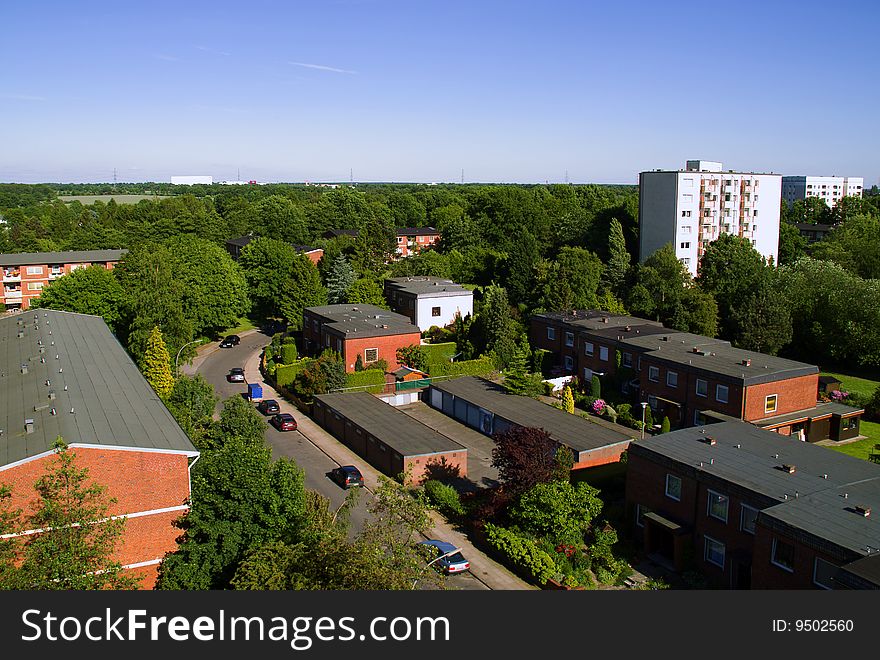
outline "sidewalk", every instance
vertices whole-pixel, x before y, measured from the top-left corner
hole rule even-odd
[[[195,375],[203,362],[211,355],[219,349],[220,340],[199,346],[196,351],[196,356],[191,363],[186,363],[180,366],[180,372],[185,375],[190,376]],[[241,332],[238,337],[244,337],[261,331],[255,328]]]

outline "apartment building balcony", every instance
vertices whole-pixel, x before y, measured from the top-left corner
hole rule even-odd
[[[20,270],[8,269],[4,269],[2,275],[3,273],[2,282],[21,282],[21,274]]]
[[[48,277],[49,280],[53,280],[65,274],[63,270],[53,270],[49,272]]]
[[[6,300],[18,299],[22,299],[22,291],[19,289],[4,289],[4,296]]]

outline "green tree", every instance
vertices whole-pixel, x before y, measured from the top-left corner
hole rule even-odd
[[[221,441],[233,437],[237,437],[254,444],[258,445],[263,442],[267,425],[264,419],[256,409],[243,398],[239,396],[233,396],[224,401],[218,424],[219,436]]]
[[[590,387],[590,396],[594,398],[601,398],[601,381],[598,375],[593,375],[591,380]]]
[[[778,265],[787,265],[793,263],[806,253],[807,241],[801,234],[797,227],[792,224],[785,222],[781,222],[780,227],[778,250]]]
[[[574,397],[570,386],[566,385],[563,390],[562,405],[564,410],[570,414],[574,414],[575,406]]]
[[[786,215],[787,220],[792,223],[825,224],[829,224],[831,217],[831,212],[825,201],[821,198],[817,197],[808,197],[802,200],[795,200],[790,207]]]
[[[346,302],[348,291],[357,278],[354,268],[349,263],[345,256],[340,254],[334,261],[326,280],[327,297],[330,304],[336,304]]]
[[[777,283],[768,277],[746,300],[744,305],[733,310],[730,321],[734,332],[733,340],[739,347],[771,355],[775,355],[791,341],[793,332],[792,319],[787,298],[780,291]]]
[[[671,424],[668,416],[664,416],[661,424],[661,428],[660,433],[662,434],[670,432],[671,428]]]
[[[622,285],[627,272],[630,266],[630,255],[627,249],[622,226],[619,220],[615,218],[611,220],[608,241],[608,258],[602,276],[602,288],[613,293],[617,293]]]
[[[202,449],[201,440],[210,423],[218,398],[215,394],[213,386],[199,373],[192,377],[181,375],[175,380],[173,388],[166,400],[166,404],[175,419],[197,447]]]
[[[850,217],[843,223],[834,228],[827,238],[813,246],[812,254],[814,258],[832,261],[865,279],[880,279],[880,214],[861,214]]]
[[[250,298],[257,313],[264,317],[278,317],[281,313],[281,300],[290,284],[293,275],[294,261],[297,256],[292,246],[282,241],[269,238],[257,238],[244,247],[238,261],[248,283]]]
[[[356,240],[355,249],[355,262],[361,273],[365,276],[372,276],[380,273],[391,259],[396,250],[396,232],[386,207],[372,206],[370,215],[359,228],[359,234]]]
[[[592,521],[602,511],[603,503],[598,496],[598,490],[584,482],[573,485],[567,480],[555,480],[549,482],[537,483],[522,494],[518,502],[510,510],[511,521],[529,533],[548,538],[553,544],[566,544],[581,546]]]
[[[296,330],[302,330],[303,310],[308,307],[323,305],[327,303],[327,292],[321,282],[317,267],[304,255],[298,255],[293,260],[288,281],[286,285],[281,292],[278,307],[283,317],[287,320],[290,327]]]
[[[111,270],[96,265],[79,269],[52,282],[41,293],[39,298],[31,300],[30,306],[34,308],[45,308],[101,316],[113,331],[119,331],[122,318],[125,295],[121,285]]]
[[[505,287],[512,300],[517,303],[530,301],[533,297],[535,274],[535,269],[540,259],[540,254],[537,240],[529,230],[523,230],[509,248],[505,271]]]
[[[420,371],[427,371],[428,367],[428,356],[426,350],[419,345],[408,345],[410,346],[401,347],[396,350],[396,358],[398,363]]]
[[[366,304],[371,305],[385,309],[389,309],[384,296],[383,286],[375,280],[370,278],[363,278],[355,281],[348,290],[347,298],[347,302],[351,304]]]
[[[304,244],[307,239],[307,231],[305,210],[288,198],[280,195],[271,195],[254,204],[254,209],[259,221],[259,233],[265,236],[271,236],[278,240],[295,244]]]
[[[161,331],[158,326],[154,326],[147,343],[146,349],[140,366],[145,378],[160,397],[164,399],[170,394],[174,385],[174,380],[170,365],[170,358],[163,339]]]
[[[110,510],[115,501],[106,494],[106,487],[90,480],[88,469],[78,467],[75,454],[59,438],[55,445],[54,455],[45,472],[34,484],[37,495],[23,528],[47,530],[40,533],[27,535],[16,550],[21,560],[16,569],[0,573],[7,582],[1,588],[52,590],[132,589],[138,584],[137,579],[124,574],[121,564],[113,556],[121,542],[125,524],[125,518],[110,519]]]
[[[581,248],[563,247],[560,251],[556,260],[541,270],[539,278],[542,293],[539,304],[543,309],[550,310],[575,309],[595,309],[598,305],[597,292],[603,271],[602,263],[596,255],[589,251]]]
[[[504,371],[504,380],[502,385],[509,394],[521,395],[535,397],[543,393],[543,383],[540,374],[529,373],[530,355],[530,347],[527,341],[521,341]]]

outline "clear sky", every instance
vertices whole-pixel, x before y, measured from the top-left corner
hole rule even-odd
[[[688,158],[722,161],[727,169],[799,174],[864,176],[869,187],[880,178],[879,1],[739,0],[717,2],[401,0],[241,1],[5,1],[0,9],[0,181],[39,182],[109,181],[115,167],[119,181],[168,181],[172,174],[208,174],[216,179],[275,181],[346,181],[352,170],[355,181],[459,181],[463,168],[465,181],[532,182],[571,182],[636,183],[639,170],[680,168]]]

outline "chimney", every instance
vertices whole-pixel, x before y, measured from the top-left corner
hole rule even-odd
[[[790,474],[794,474],[796,471],[796,466],[793,464],[783,464],[780,469]]]
[[[30,418],[26,419],[25,420],[25,428],[26,434],[32,434],[34,431],[34,419]]]
[[[24,363],[22,364],[21,365],[21,374],[23,374],[23,375],[28,373],[28,364]]]
[[[855,512],[861,515],[866,518],[870,516],[871,512],[871,508],[863,505],[859,505],[855,507]]]
[[[751,366],[751,360],[749,359],[744,359],[741,361],[741,365],[744,366]]]

